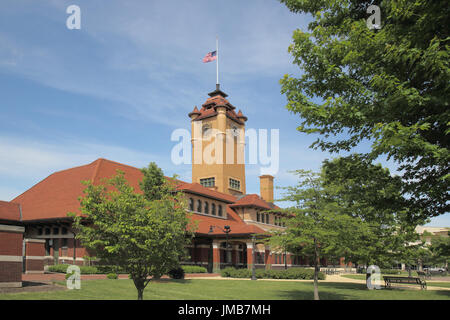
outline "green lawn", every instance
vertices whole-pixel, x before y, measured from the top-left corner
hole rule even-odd
[[[231,280],[218,280],[197,279],[193,280],[161,280],[157,282],[151,282],[145,290],[144,299],[165,300],[191,299],[196,300],[231,299],[268,300],[272,299],[295,300],[313,299],[313,284],[309,282]],[[81,290],[71,290],[47,292],[17,293],[0,294],[0,299],[75,299],[79,300],[86,299],[136,299],[137,293],[131,280],[88,280],[82,281]],[[343,283],[319,283],[319,291],[321,299],[331,299],[336,300],[347,299],[364,299],[368,300],[399,299],[409,300],[418,299],[450,299],[450,291],[438,290],[440,291],[430,290],[426,291],[406,289],[398,289],[368,290],[363,284]]]

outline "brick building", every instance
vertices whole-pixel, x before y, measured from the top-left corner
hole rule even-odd
[[[21,213],[19,204],[0,201],[0,287],[22,287],[23,253],[23,234],[25,229],[22,225],[21,220]]]
[[[223,160],[230,156],[235,161],[220,161],[212,164],[200,163],[193,158],[192,173],[192,182],[180,182],[177,188],[185,193],[193,219],[198,221],[198,228],[195,233],[195,237],[188,249],[192,260],[183,263],[205,266],[211,272],[217,272],[222,267],[232,265],[238,267],[251,268],[254,263],[257,268],[281,268],[294,265],[309,265],[309,261],[302,257],[296,257],[263,244],[258,239],[268,231],[274,229],[282,230],[281,212],[276,212],[277,207],[273,202],[273,177],[269,175],[260,176],[260,194],[246,194],[245,179],[245,165],[238,160],[244,157],[245,138],[244,134],[246,118],[241,111],[235,113],[235,107],[226,99],[227,95],[217,86],[199,110],[196,106],[189,115],[192,127],[192,155],[202,154],[205,148],[223,138],[231,132],[231,149],[224,145],[222,151]],[[78,197],[82,196],[83,186],[80,181],[88,180],[98,184],[102,179],[112,177],[119,170],[123,171],[129,184],[138,190],[142,174],[140,169],[106,159],[98,159],[91,163],[54,173],[32,187],[11,201],[10,205],[20,209],[21,215],[21,223],[25,228],[24,254],[26,270],[30,272],[42,272],[44,265],[66,263],[82,265],[89,254],[75,238],[74,231],[71,227],[72,220],[66,216],[68,212],[80,213]],[[10,254],[20,256],[20,251]]]

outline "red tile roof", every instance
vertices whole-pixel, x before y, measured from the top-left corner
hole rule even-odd
[[[264,200],[259,196],[256,194],[248,194],[237,200],[237,201],[230,205],[232,207],[238,207],[253,206],[270,210],[276,209],[280,208],[272,203],[271,203]]]
[[[210,216],[205,215],[193,214],[193,219],[198,222],[198,226],[197,233],[201,234],[218,235],[226,235],[222,230],[226,225],[230,226],[230,235],[261,233],[265,233],[264,230],[256,226],[247,224],[238,216],[234,210],[227,206],[227,219],[223,219],[217,218]],[[212,233],[209,234],[210,226],[215,226]]]
[[[226,113],[227,117],[231,119],[240,124],[243,124],[243,120],[240,119],[248,120],[242,113],[241,111],[239,115],[234,111],[235,107],[224,97],[220,95],[214,95],[206,100],[201,109],[199,110],[195,107],[193,111],[188,115],[190,116],[194,114],[198,114],[194,121],[196,121],[211,117],[217,115],[215,107],[222,106],[226,107]]]
[[[233,203],[235,202],[237,198],[235,196],[209,189],[203,186],[198,183],[190,183],[182,182],[176,187],[179,187],[177,188],[186,192],[197,194],[211,198],[212,198],[224,201],[229,203]]]
[[[81,184],[81,181],[89,180],[96,184],[100,183],[102,179],[106,179],[110,178],[116,174],[118,170],[123,171],[128,183],[136,190],[140,190],[139,186],[139,182],[142,178],[142,172],[137,168],[112,161],[100,158],[89,164],[53,173],[49,176],[26,191],[11,201],[10,205],[17,207],[19,203],[22,208],[23,221],[47,219],[67,218],[67,213],[70,212],[80,213],[79,208],[80,206],[78,198],[83,195],[83,190],[85,186]],[[248,225],[235,213],[233,209],[227,206],[227,219],[218,218],[196,214],[192,215],[193,219],[199,222],[199,227],[197,233],[208,234],[210,225],[224,226],[229,224],[232,230],[231,234],[247,233],[263,233],[263,230],[254,226]],[[233,203],[238,199],[234,196],[206,188],[197,183],[189,183],[178,180],[177,188],[185,192],[199,195],[223,201],[224,205]],[[213,234],[221,234],[219,230]]]
[[[4,201],[0,201],[0,220],[16,221],[20,221],[21,219],[20,207],[19,204]]]

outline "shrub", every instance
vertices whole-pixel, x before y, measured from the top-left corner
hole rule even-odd
[[[48,271],[53,272],[66,273],[69,265],[67,264],[57,264],[59,265],[54,265],[48,266]]]
[[[189,266],[185,265],[187,266],[182,266],[183,269],[185,273],[206,273],[207,271],[208,270],[204,267],[198,266]]]
[[[128,273],[124,271],[121,267],[114,265],[97,265],[96,267],[98,271],[99,274],[105,274],[112,273],[121,274],[125,274]]]
[[[60,264],[58,265],[49,266],[48,268],[48,271],[52,272],[67,273],[67,268],[70,266],[67,264]],[[81,275],[82,274],[94,274],[98,273],[98,271],[96,267],[88,266],[79,266]]]
[[[298,268],[290,268],[286,270],[275,270],[271,269],[267,270],[263,269],[256,269],[255,274],[256,278],[263,279],[261,278],[270,279],[299,279],[312,280],[314,277],[314,269]],[[252,274],[252,271],[248,269],[237,269],[229,267],[221,270],[221,277],[246,278],[251,278]],[[318,277],[319,280],[325,280],[325,275],[323,272],[319,272]]]
[[[400,274],[401,272],[400,270],[394,269],[381,269],[380,272],[381,270],[381,274]]]
[[[115,273],[108,273],[107,275],[107,279],[118,279],[118,275]]]
[[[180,267],[170,270],[168,274],[170,278],[175,279],[184,279],[185,273],[182,267]]]

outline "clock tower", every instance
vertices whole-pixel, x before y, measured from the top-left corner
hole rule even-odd
[[[236,114],[235,107],[225,98],[229,95],[220,90],[220,85],[217,83],[215,91],[208,93],[209,97],[199,110],[196,106],[189,116],[191,120],[192,152],[192,182],[197,183],[217,191],[238,196],[246,194],[245,181],[245,123],[247,119],[240,110]]]

